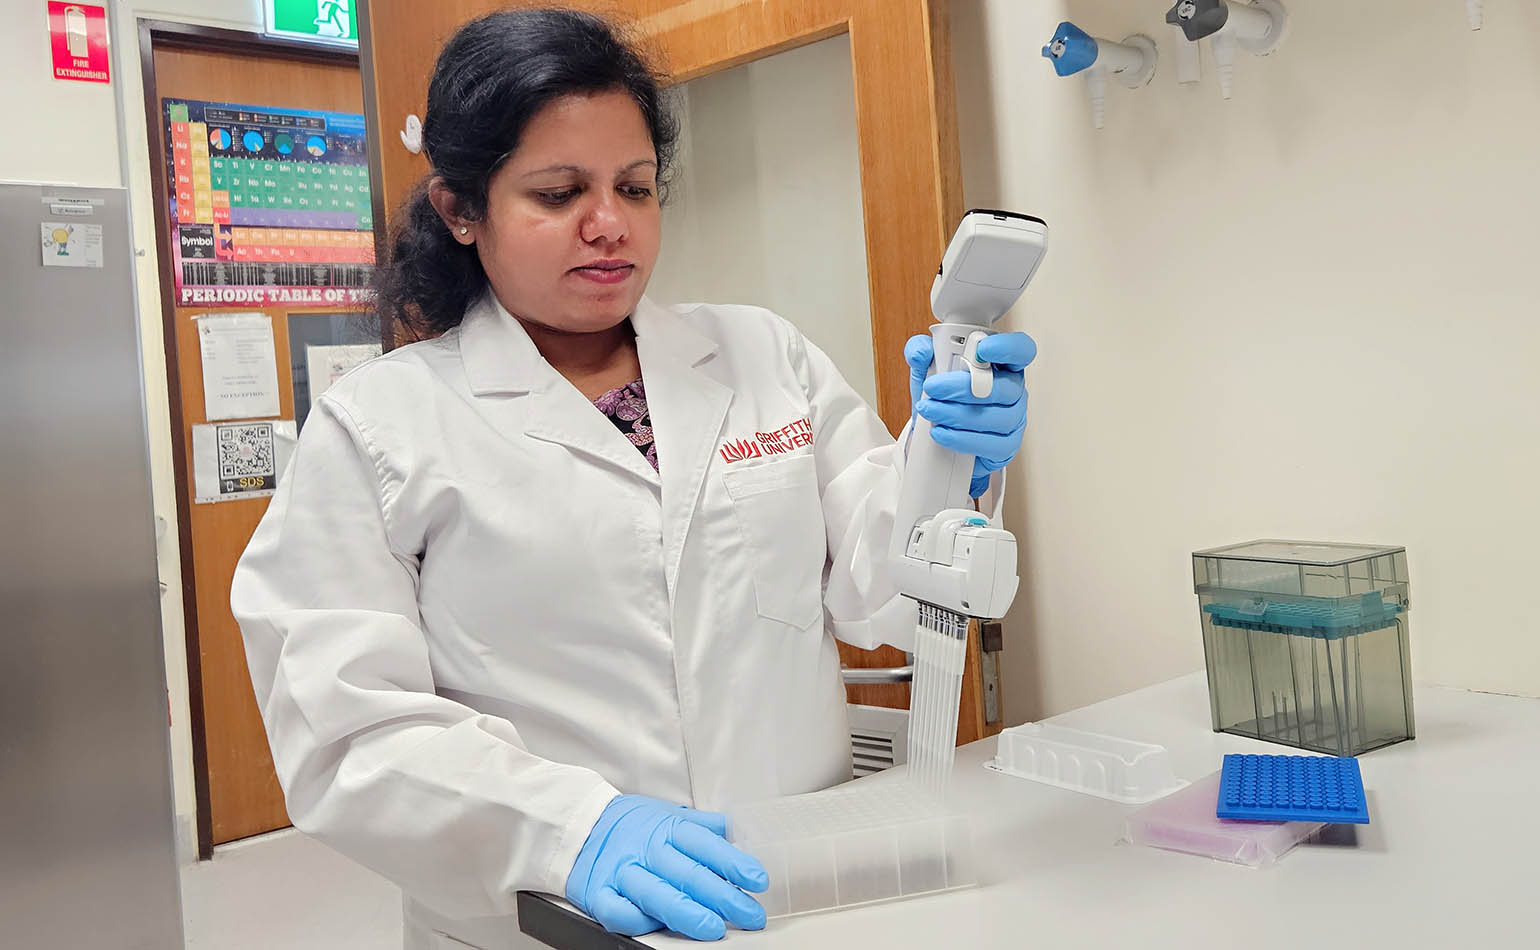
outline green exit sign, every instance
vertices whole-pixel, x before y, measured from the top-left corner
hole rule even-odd
[[[355,0],[265,0],[266,32],[270,35],[357,48],[357,25],[354,13]]]

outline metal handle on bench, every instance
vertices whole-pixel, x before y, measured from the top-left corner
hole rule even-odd
[[[881,668],[841,667],[843,681],[845,685],[864,685],[908,683],[913,681],[913,665],[899,667]]]

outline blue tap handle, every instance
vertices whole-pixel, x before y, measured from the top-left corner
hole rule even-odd
[[[1042,48],[1042,55],[1050,60],[1060,77],[1069,76],[1089,68],[1096,62],[1099,52],[1096,39],[1066,20],[1059,25],[1050,43]]]

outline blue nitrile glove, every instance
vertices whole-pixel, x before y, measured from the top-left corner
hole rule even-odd
[[[566,883],[566,898],[612,932],[634,937],[665,928],[697,940],[717,940],[725,935],[727,922],[743,930],[763,930],[766,920],[764,909],[744,891],[764,892],[768,887],[768,875],[760,862],[726,841],[726,816],[697,810],[638,795],[619,795],[605,808],[581,850]]]
[[[905,358],[910,367],[911,394],[914,411],[932,423],[931,437],[944,447],[976,457],[969,494],[976,498],[986,492],[991,473],[1005,467],[1019,451],[1027,416],[1024,370],[1036,356],[1036,343],[1022,332],[992,334],[978,343],[978,357],[995,365],[991,395],[981,400],[972,395],[970,373],[966,370],[939,372],[927,379],[926,375],[935,355],[931,336],[917,334],[906,343]]]

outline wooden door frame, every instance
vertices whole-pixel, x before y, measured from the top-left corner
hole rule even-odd
[[[566,0],[564,4],[616,17],[662,57],[670,83],[684,82],[843,33],[850,37],[878,413],[895,436],[910,417],[908,370],[901,356],[906,340],[932,324],[928,304],[932,275],[964,210],[951,57],[949,0]],[[432,31],[507,7],[509,0],[439,0],[430,14],[412,0],[357,0],[360,46],[376,228],[377,260],[386,261],[385,234],[410,189],[429,169],[426,157],[400,148],[394,134],[407,111],[422,116],[433,62],[418,55],[424,35],[435,45],[445,39]],[[978,625],[972,623],[958,736],[964,743],[999,730],[984,721]],[[848,686],[851,702],[906,707],[908,685]],[[891,667],[905,663],[904,653],[890,647],[861,652],[840,644],[841,659],[849,666]],[[896,86],[883,80],[893,75],[924,75],[924,81]],[[381,78],[393,87],[394,102],[381,103]],[[375,55],[390,64],[390,76],[376,75]],[[407,106],[398,99],[403,85],[417,91]]]
[[[190,475],[188,471],[175,319],[176,300],[167,195],[168,189],[154,57],[155,49],[178,48],[262,56],[325,64],[358,66],[359,56],[351,51],[222,28],[142,18],[137,20],[140,65],[150,165],[154,213],[158,281],[165,351],[182,588],[182,601],[199,860],[210,860],[214,851],[203,696],[191,510]]]

